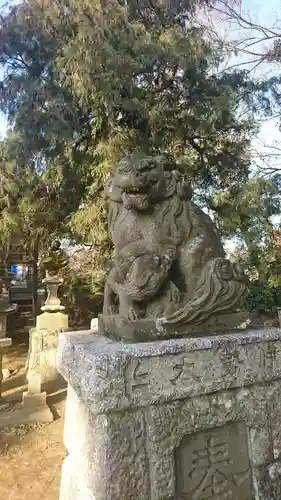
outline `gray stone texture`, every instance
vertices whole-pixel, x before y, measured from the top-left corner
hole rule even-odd
[[[46,285],[48,293],[47,299],[41,309],[44,312],[36,317],[36,328],[31,328],[30,333],[29,350],[26,368],[28,384],[28,393],[39,393],[42,385],[46,390],[54,390],[55,386],[59,386],[63,381],[61,375],[57,372],[56,360],[59,332],[68,330],[68,315],[63,312],[65,309],[57,295],[58,289],[64,281],[57,274],[61,265],[65,265],[66,261],[63,253],[60,248],[60,243],[54,240],[49,254],[42,259],[48,276],[43,280]]]
[[[203,335],[227,331],[238,327],[247,320],[248,315],[243,309],[246,286],[245,278],[236,265],[227,259],[217,230],[211,219],[192,201],[192,190],[180,173],[176,164],[172,164],[165,157],[153,156],[144,156],[138,151],[121,159],[105,188],[105,198],[108,211],[108,222],[109,236],[115,248],[115,256],[105,284],[103,312],[99,319],[99,329],[116,337],[140,341],[165,339],[180,336]]]
[[[6,337],[7,331],[7,316],[17,310],[17,304],[12,304],[10,301],[10,297],[8,289],[4,281],[5,280],[0,279],[0,338],[2,338]]]
[[[246,427],[244,422],[232,422],[220,427],[210,429],[185,436],[176,450],[175,459],[176,469],[176,498],[190,498],[211,497],[234,498],[238,500],[247,500],[252,497],[252,476],[249,458]],[[185,473],[190,470],[190,474]]]
[[[27,372],[28,388],[29,392],[38,392],[38,383],[46,387],[54,385],[58,385],[62,383],[62,378],[57,369],[56,362],[59,334],[62,330],[67,330],[68,326],[68,317],[65,313],[59,312],[45,312],[37,317],[36,328],[30,329],[30,335],[29,356],[27,366]]]
[[[12,339],[10,338],[1,338],[0,336],[0,402],[1,404],[2,392],[2,388],[3,372],[2,367],[4,352],[5,354],[6,349],[12,345]]]
[[[61,334],[58,361],[59,370],[69,384],[65,431],[65,443],[69,453],[63,468],[60,500],[215,500],[281,500],[281,329],[273,329],[218,336],[133,344],[118,343],[91,332],[73,332]]]
[[[30,424],[52,422],[54,417],[46,402],[46,393],[41,393],[40,375],[33,373],[32,381],[29,385],[29,391],[23,393],[23,398],[22,403],[7,401],[1,398],[2,365],[2,357],[6,349],[11,346],[12,342],[11,338],[0,338],[0,429],[10,426],[25,425]]]

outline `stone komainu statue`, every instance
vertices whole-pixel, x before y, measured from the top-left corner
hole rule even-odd
[[[246,281],[244,276],[240,274],[236,266],[226,259],[223,247],[215,227],[210,218],[191,201],[191,189],[183,180],[177,169],[158,157],[144,157],[135,152],[122,160],[106,186],[105,193],[108,211],[109,234],[115,247],[115,259],[105,286],[103,315],[99,318],[100,329],[107,333],[134,340],[148,340],[177,336],[207,334],[234,329],[247,319],[245,311],[241,308],[246,289]]]

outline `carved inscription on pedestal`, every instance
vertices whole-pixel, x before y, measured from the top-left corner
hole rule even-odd
[[[124,373],[125,383],[125,394],[128,399],[147,403],[149,401],[155,402],[155,397],[169,400],[193,396],[205,392],[211,392],[249,385],[258,382],[263,382],[274,378],[279,379],[281,375],[281,342],[268,342],[264,343],[252,343],[232,348],[213,351],[209,349],[196,350],[184,353],[154,356],[148,355],[139,359],[134,357],[128,360]]]
[[[180,445],[176,450],[176,500],[253,500],[254,496],[253,492],[251,471],[248,452],[246,429],[243,422],[228,424],[222,427],[200,432],[184,437]]]
[[[128,366],[126,372],[126,392],[127,396],[131,399],[134,394],[137,393],[146,394],[148,391],[150,379],[149,376],[148,369],[146,366],[146,361],[140,362],[142,361],[133,359]]]

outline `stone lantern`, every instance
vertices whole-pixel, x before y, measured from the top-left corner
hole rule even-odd
[[[46,277],[43,281],[46,286],[48,295],[44,305],[41,308],[42,314],[38,315],[36,319],[36,327],[30,330],[30,339],[29,354],[27,366],[28,391],[24,394],[23,401],[25,405],[39,401],[46,397],[46,393],[40,391],[43,384],[46,387],[56,385],[61,383],[62,379],[56,368],[56,358],[59,333],[68,329],[68,315],[64,313],[65,308],[58,297],[58,290],[64,280],[59,276],[59,272],[67,263],[67,259],[60,247],[60,243],[55,241],[52,245],[48,253],[43,256],[40,263],[46,273]]]
[[[3,280],[0,280],[0,338],[5,338],[6,336],[7,324],[7,316],[17,310],[17,304],[11,304],[10,299],[9,292],[6,285]]]
[[[59,277],[59,271],[63,269],[67,264],[68,260],[62,250],[59,241],[54,241],[51,247],[50,251],[47,256],[43,256],[41,260],[41,264],[46,273],[46,277],[43,281],[46,285],[48,293],[48,296],[44,306],[40,309],[43,311],[59,311],[66,309],[61,304],[59,299],[57,296],[58,289],[61,285],[63,283],[63,279]]]
[[[47,289],[47,298],[44,305],[40,309],[44,313],[37,317],[37,327],[42,328],[46,327],[46,320],[48,324],[47,329],[54,325],[54,320],[57,319],[59,324],[60,329],[68,327],[68,318],[63,312],[65,308],[58,297],[58,289],[63,283],[63,279],[59,276],[59,272],[67,265],[68,260],[62,250],[59,241],[54,241],[48,254],[41,259],[41,265],[46,273],[46,277],[43,281]],[[55,316],[53,313],[62,313]],[[51,318],[51,324],[49,323]]]
[[[3,376],[2,369],[2,362],[4,353],[7,348],[11,346],[12,342],[11,338],[6,338],[7,318],[8,314],[15,312],[17,308],[17,304],[11,304],[10,301],[9,292],[6,285],[3,280],[0,280],[0,404],[5,403],[2,399],[2,392],[1,388]]]

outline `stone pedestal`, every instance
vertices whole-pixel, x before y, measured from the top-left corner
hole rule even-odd
[[[34,380],[32,384],[29,384],[29,391],[24,393],[23,394],[23,399],[22,403],[19,403],[10,399],[8,400],[2,399],[1,385],[2,381],[2,359],[6,349],[11,346],[12,342],[11,338],[0,338],[0,429],[4,428],[8,426],[33,424],[41,422],[49,422],[53,421],[53,415],[46,403],[46,393],[41,393],[41,385],[39,379]]]
[[[117,343],[90,332],[60,334],[59,369],[69,385],[65,427],[65,443],[69,453],[63,467],[60,500],[225,500],[281,500],[281,329],[272,329],[209,337],[134,344]]]
[[[35,328],[30,331],[30,353],[28,363],[28,370],[27,374],[28,386],[28,390],[22,394],[22,408],[28,412],[38,412],[38,422],[51,422],[53,419],[53,415],[47,404],[47,393],[42,390],[42,383],[57,380],[58,374],[55,368],[55,354],[49,363],[43,363],[45,350],[46,349],[48,356],[49,346],[49,332]],[[47,350],[44,340],[45,335],[47,339]],[[29,419],[29,413],[27,413],[28,417]]]
[[[44,305],[40,309],[44,312],[36,317],[36,327],[30,330],[30,341],[27,368],[28,392],[33,392],[32,388],[35,380],[39,377],[40,381],[40,387],[47,384],[48,386],[61,384],[63,380],[57,369],[56,361],[59,333],[68,329],[68,315],[64,313],[65,307],[61,304],[60,300],[57,296],[57,292],[59,287],[64,281],[57,276],[50,276],[44,280],[48,290],[48,297]]]
[[[34,373],[40,375],[40,381],[41,385],[46,384],[54,384],[61,383],[63,379],[58,372],[56,359],[59,337],[60,332],[68,329],[68,316],[60,312],[48,313],[47,312],[37,317],[36,328],[30,329],[30,351],[28,363],[27,376],[28,383],[31,383],[34,378]]]

